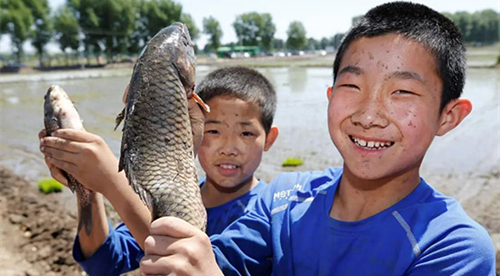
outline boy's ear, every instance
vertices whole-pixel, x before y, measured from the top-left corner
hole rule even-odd
[[[264,148],[264,151],[268,151],[275,141],[279,133],[278,127],[273,125],[270,129],[266,137]]]
[[[437,134],[438,136],[442,136],[453,129],[460,124],[463,119],[472,111],[472,106],[471,102],[467,99],[463,98],[459,98],[449,102],[444,108],[441,114],[441,122]]]

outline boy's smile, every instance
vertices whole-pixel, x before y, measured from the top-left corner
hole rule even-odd
[[[434,58],[422,44],[404,38],[396,33],[368,38],[363,37],[356,40],[349,46],[342,58],[330,102],[328,114],[330,135],[345,160],[345,171],[360,179],[369,180],[391,179],[405,174],[413,182],[419,183],[418,170],[425,153],[434,137],[438,133],[441,123],[441,117],[439,111],[442,86],[442,82],[437,73]]]

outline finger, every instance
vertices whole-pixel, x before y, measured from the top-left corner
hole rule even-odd
[[[45,157],[46,161],[46,163],[49,169],[50,173],[52,177],[53,178],[67,187],[68,187],[68,184],[66,176],[60,169],[50,162],[51,161],[46,159]]]
[[[57,137],[77,142],[91,142],[95,140],[95,135],[89,133],[84,130],[72,129],[59,129],[55,131],[54,131],[51,136],[53,137]]]
[[[39,139],[41,139],[45,137],[46,135],[46,130],[44,129],[42,129],[38,134]]]
[[[149,255],[160,255],[164,256],[169,254],[173,251],[168,249],[170,245],[171,245],[178,240],[178,239],[162,235],[151,235],[146,238],[144,242],[144,252]]]
[[[150,230],[150,235],[163,235],[168,236],[174,238],[185,238],[193,236],[199,231],[196,227],[185,221],[179,218],[175,217],[161,217],[151,223]]]
[[[41,142],[40,151],[46,156],[53,157],[55,158],[69,161],[68,158],[72,157],[73,154],[78,154],[81,150],[81,146],[77,143],[67,140],[59,138],[53,137],[45,137]]]
[[[154,255],[146,255],[141,259],[140,264],[140,269],[144,275],[168,275],[171,271],[168,264],[168,257],[164,256]]]
[[[49,156],[50,157],[45,157],[47,158],[47,162],[49,162],[60,170],[64,171],[70,174],[74,174],[74,171],[75,173],[77,169],[76,165],[72,164],[72,163],[61,160],[59,160]],[[60,174],[56,174],[57,177]],[[63,175],[62,172],[61,175]],[[52,174],[52,169],[51,172]]]

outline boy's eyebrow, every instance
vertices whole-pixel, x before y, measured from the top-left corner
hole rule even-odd
[[[360,75],[364,72],[360,67],[356,66],[355,66],[350,65],[343,68],[339,71],[338,76],[339,76],[345,73],[351,73],[356,75]]]
[[[425,84],[426,82],[418,73],[409,71],[397,71],[393,73],[392,72],[391,76],[399,79],[408,80],[415,80]]]
[[[205,123],[206,124],[221,124],[221,121],[217,120],[213,120],[214,119],[210,120],[206,120]]]

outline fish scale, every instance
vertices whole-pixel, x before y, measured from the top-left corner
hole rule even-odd
[[[202,202],[193,152],[192,130],[188,111],[187,98],[194,85],[194,53],[186,47],[193,47],[185,25],[176,23],[158,32],[148,44],[136,63],[130,83],[124,114],[117,117],[117,125],[124,118],[122,142],[119,170],[124,170],[128,179],[134,190],[151,210],[153,219],[165,216],[175,216],[183,219],[204,231],[206,226],[206,212]],[[193,74],[183,79],[187,72]]]

